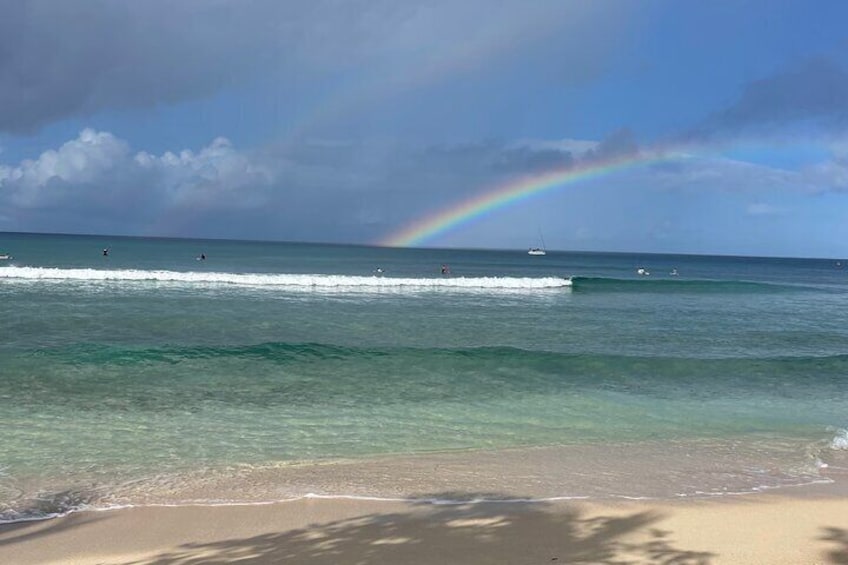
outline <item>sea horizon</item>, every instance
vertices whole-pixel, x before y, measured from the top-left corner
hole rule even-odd
[[[313,245],[347,247],[359,247],[381,249],[493,251],[527,251],[531,246],[500,247],[456,246],[422,245],[410,246],[394,246],[377,243],[309,240],[299,240],[197,236],[139,235],[92,233],[57,232],[0,231],[0,237],[5,235],[16,236],[56,236],[79,237],[166,240],[177,241],[263,243],[298,245]],[[545,247],[545,252],[558,253],[591,254],[665,256],[752,259],[796,259],[801,260],[848,261],[848,259],[840,256],[809,256],[746,254],[709,252],[620,250],[563,249],[555,247]]]

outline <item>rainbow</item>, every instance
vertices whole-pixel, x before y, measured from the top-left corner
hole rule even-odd
[[[378,245],[392,247],[412,247],[421,245],[448,231],[476,220],[498,210],[546,192],[629,169],[661,162],[690,158],[690,154],[679,149],[675,151],[664,151],[642,152],[612,159],[594,161],[590,163],[546,172],[541,174],[510,181],[415,222],[381,240]]]

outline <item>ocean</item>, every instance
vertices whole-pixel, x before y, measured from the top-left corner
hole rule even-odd
[[[0,233],[0,240],[0,294],[0,522],[56,516],[77,509],[156,504],[264,503],[301,497],[358,497],[439,501],[707,497],[756,492],[830,481],[848,468],[848,260],[794,259],[548,251],[546,256],[529,256],[526,250],[401,249],[341,245]]]

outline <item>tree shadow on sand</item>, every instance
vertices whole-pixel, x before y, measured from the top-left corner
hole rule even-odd
[[[830,527],[824,529],[825,533],[822,535],[821,540],[838,544],[838,547],[829,551],[827,555],[831,562],[838,565],[848,565],[848,530]]]
[[[455,504],[411,503],[408,511],[364,516],[312,525],[307,528],[210,543],[186,544],[175,550],[135,564],[178,564],[269,563],[350,564],[385,563],[425,564],[438,563],[544,563],[622,565],[635,562],[662,565],[708,565],[713,553],[682,550],[674,547],[669,533],[651,527],[663,517],[654,511],[617,516],[585,516],[577,509],[562,505],[553,511],[552,505],[541,503],[506,503],[494,501],[478,503],[465,502]],[[474,494],[462,493],[462,500],[496,500],[503,497],[486,493]],[[420,497],[427,500],[457,500],[457,493],[438,493]]]

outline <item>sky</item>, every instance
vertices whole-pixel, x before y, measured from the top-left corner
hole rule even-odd
[[[0,231],[246,239],[431,247],[524,249],[544,244],[547,249],[848,258],[848,27],[848,3],[840,0],[716,0],[585,0],[346,0],[196,0],[135,2],[107,0],[0,0]]]

